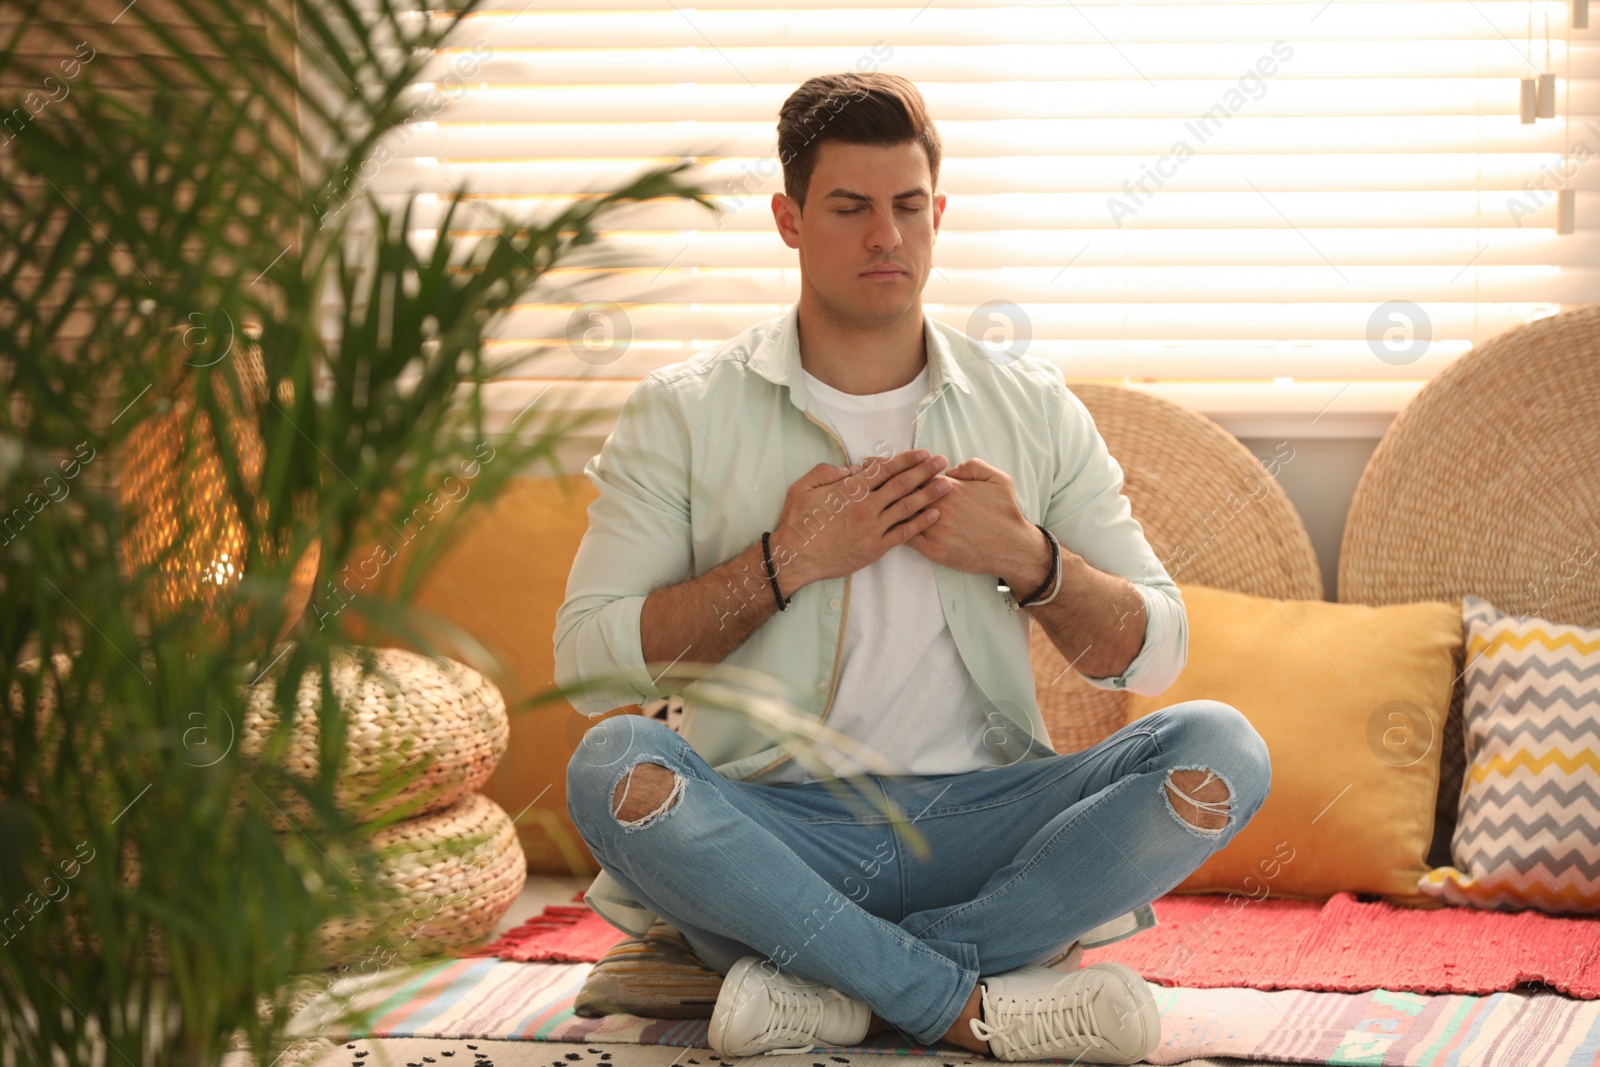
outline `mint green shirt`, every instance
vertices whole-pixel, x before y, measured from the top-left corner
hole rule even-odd
[[[697,577],[743,551],[776,526],[789,486],[815,465],[848,463],[843,444],[807,392],[800,364],[797,305],[705,351],[646,375],[624,404],[612,433],[583,470],[598,490],[555,622],[555,680],[562,688],[607,679],[607,688],[572,697],[576,710],[590,715],[668,695],[642,657],[639,622],[642,604],[651,590]],[[979,341],[923,315],[930,388],[916,410],[913,446],[946,456],[951,467],[975,456],[1011,475],[1020,511],[1097,569],[1126,578],[1143,597],[1147,620],[1143,647],[1121,675],[1085,680],[1101,688],[1160,694],[1176,679],[1187,657],[1187,620],[1180,593],[1142,533],[1121,490],[1124,478],[1085,408],[1054,365],[1038,357],[994,355]],[[934,566],[944,616],[963,661],[1005,728],[987,735],[1008,761],[1054,756],[1037,703],[1029,653],[1029,613],[1012,609],[995,589],[996,577]],[[756,671],[801,721],[826,723],[834,696],[850,590],[849,575],[817,581],[793,592],[789,610],[774,614],[712,672],[731,681]],[[743,714],[697,702],[698,680],[682,688],[681,735],[725,778],[751,779],[790,758],[802,739],[781,740]],[[602,874],[591,903],[617,926],[634,933],[645,912],[620,921],[602,905],[638,907]],[[1114,922],[1118,940],[1155,924],[1148,905]],[[764,574],[746,575],[744,597],[773,596]],[[731,589],[721,610],[740,603]]]

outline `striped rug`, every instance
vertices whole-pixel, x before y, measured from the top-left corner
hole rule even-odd
[[[1360,993],[1151,987],[1162,1015],[1162,1041],[1146,1062],[1171,1065],[1202,1057],[1233,1057],[1281,1062],[1376,1067],[1497,1067],[1600,1067],[1600,1002],[1570,999],[1544,990],[1516,990],[1488,995],[1424,995],[1378,989]],[[591,964],[524,963],[487,959],[463,959],[406,972],[391,972],[339,983],[296,1016],[291,1034],[344,1040],[366,1037],[423,1037],[705,1047],[706,1021],[658,1021],[623,1015],[584,1020],[573,1014],[573,1000]],[[950,1049],[926,1049],[895,1035],[869,1045],[826,1051],[950,1056]],[[354,1011],[369,1011],[365,1025],[342,1024],[336,1019],[341,1001]]]

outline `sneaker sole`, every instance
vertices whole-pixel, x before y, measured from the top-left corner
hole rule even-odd
[[[1160,1043],[1161,1031],[1159,1010],[1145,981],[1139,973],[1126,965],[1110,962],[1096,962],[1088,965],[1084,970],[1101,970],[1117,977],[1125,987],[1130,998],[1140,1004],[1139,1016],[1145,1039],[1142,1047],[1136,1056],[1119,1062],[1126,1063],[1135,1063],[1145,1058]]]

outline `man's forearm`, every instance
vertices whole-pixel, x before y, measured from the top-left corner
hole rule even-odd
[[[766,570],[762,545],[758,540],[747,549],[697,578],[653,590],[642,605],[640,619],[641,648],[645,662],[663,670],[667,664],[683,660],[706,663],[721,662],[779,610]],[[783,597],[790,598],[811,579],[791,557],[776,534],[770,544]]]
[[[1123,673],[1144,647],[1148,621],[1142,595],[1127,579],[1094,569],[1086,560],[1063,545],[1061,587],[1049,605],[1025,609],[1041,624],[1054,645],[1080,674],[1093,678],[1115,677]],[[1051,553],[1043,533],[1034,529],[1037,544],[1026,560],[1012,565],[1011,573],[1001,572],[1019,600],[1038,588],[1050,575]]]

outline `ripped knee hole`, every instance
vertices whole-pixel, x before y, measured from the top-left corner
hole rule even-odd
[[[623,825],[640,825],[669,811],[682,791],[684,781],[667,767],[652,763],[640,763],[619,781],[613,793],[612,814]]]
[[[1186,823],[1194,827],[1211,830],[1220,830],[1226,827],[1230,810],[1228,787],[1214,771],[1177,770],[1169,773],[1165,788],[1174,809]]]

